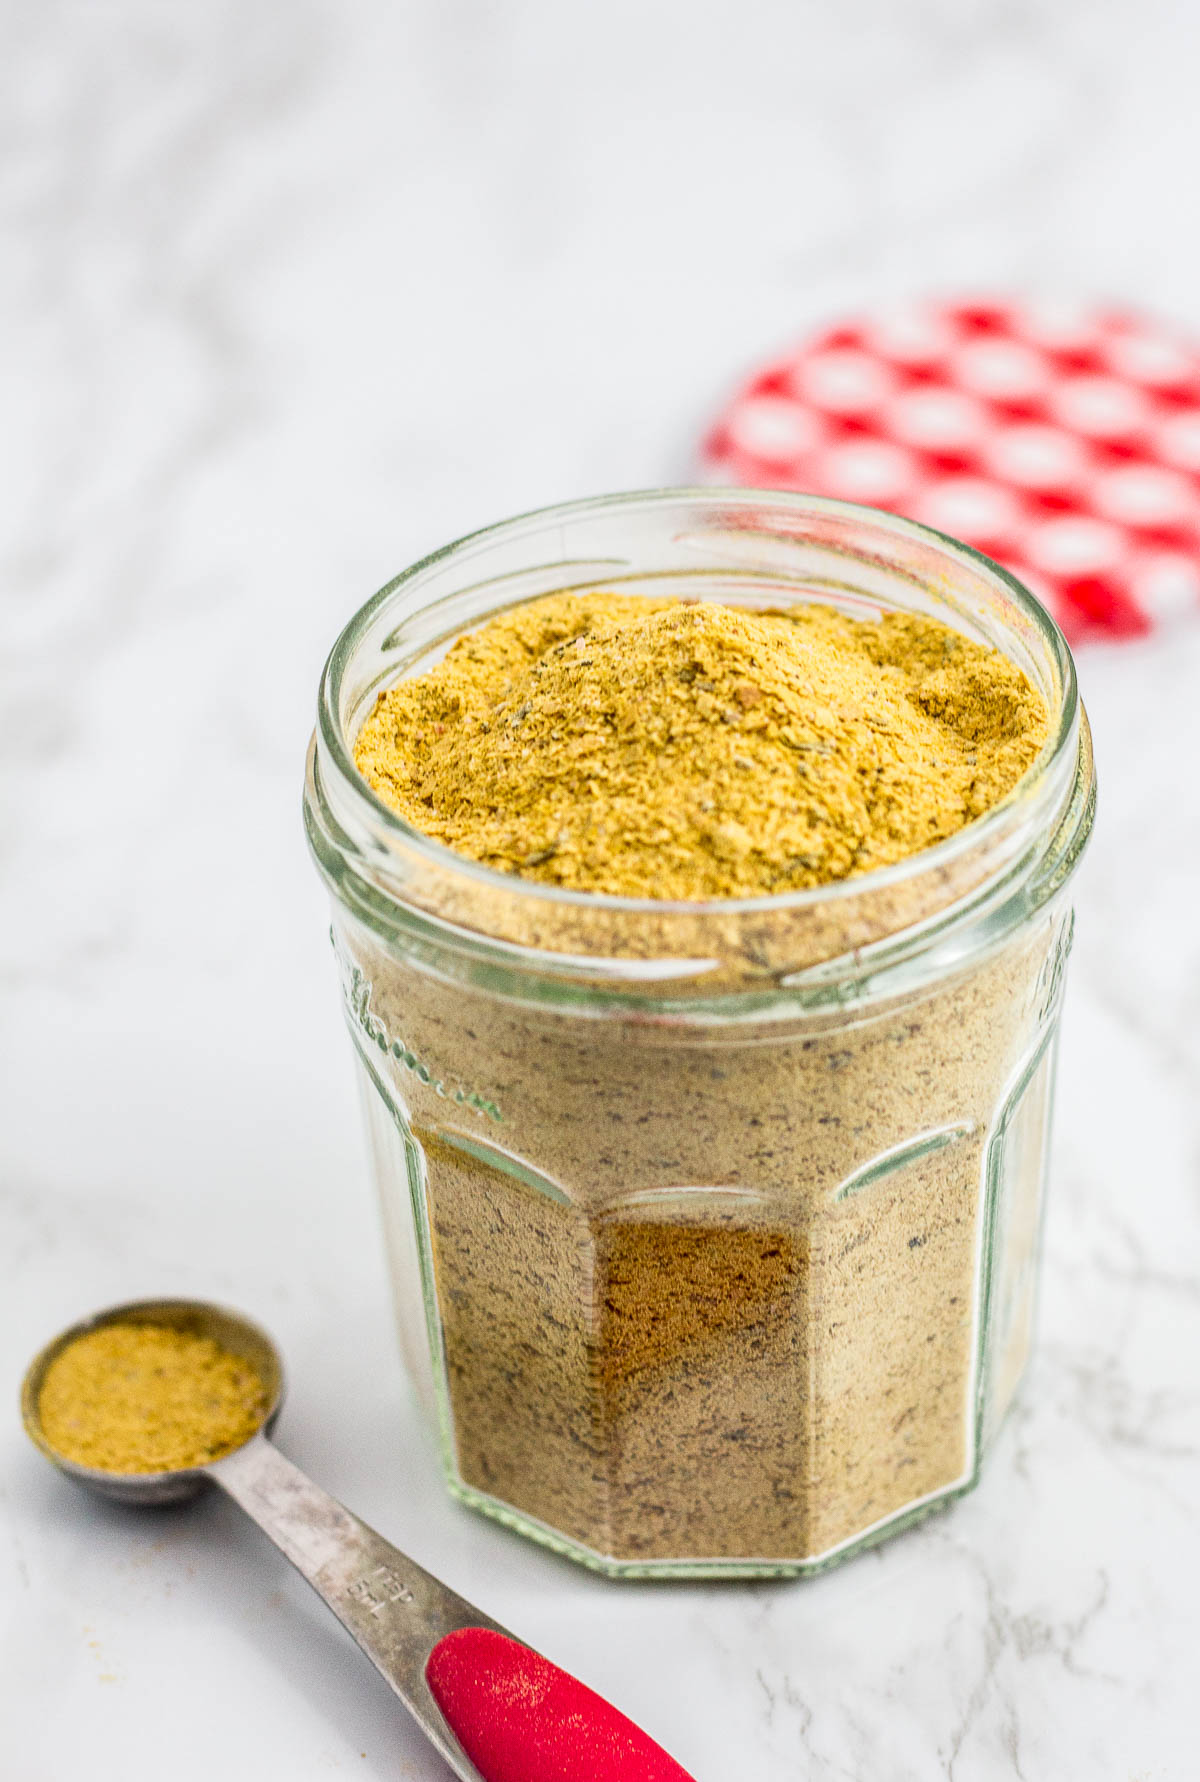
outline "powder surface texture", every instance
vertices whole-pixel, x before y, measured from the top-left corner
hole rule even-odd
[[[463,854],[501,870],[576,890],[683,900],[766,895],[825,884],[896,862],[955,833],[1010,792],[1047,739],[1045,703],[1011,660],[928,618],[904,613],[863,621],[818,604],[771,612],[600,593],[552,595],[500,615],[457,641],[440,664],[383,692],[356,740],[355,763],[376,793],[417,828]]]
[[[260,1425],[267,1409],[263,1382],[251,1364],[208,1338],[166,1326],[132,1322],[102,1326],[75,1339],[49,1365],[38,1397],[43,1435],[55,1451],[76,1464],[119,1474],[138,1474],[200,1466],[240,1446]]]

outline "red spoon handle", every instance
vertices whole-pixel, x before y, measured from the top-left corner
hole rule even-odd
[[[445,1636],[433,1649],[426,1664],[426,1680],[445,1720],[486,1782],[694,1782],[676,1761],[619,1711],[574,1678],[516,1640],[486,1628],[467,1627]]]

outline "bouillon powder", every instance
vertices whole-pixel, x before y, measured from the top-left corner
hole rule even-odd
[[[258,1427],[267,1409],[264,1383],[252,1364],[203,1336],[167,1326],[132,1322],[103,1325],[72,1340],[49,1364],[39,1394],[39,1416],[46,1441],[62,1457],[83,1466],[120,1474],[139,1474],[201,1466],[241,1446]]]
[[[615,1006],[579,1019],[570,1000],[505,993],[465,971],[451,979],[350,921],[338,929],[357,976],[353,1009],[409,1140],[419,1146],[457,1478],[472,1492],[608,1561],[647,1567],[726,1559],[759,1565],[814,1560],[963,1484],[973,1464],[976,1322],[986,1160],[1064,936],[1063,916],[1053,916],[887,1003],[724,1019]],[[427,836],[505,873],[574,891],[692,900],[786,893],[860,877],[956,834],[1012,791],[1047,739],[1046,706],[1013,662],[923,615],[854,618],[822,605],[776,613],[602,593],[553,595],[501,613],[456,641],[436,667],[383,691],[356,739],[355,762],[375,793]],[[1031,1077],[1005,1155],[1026,1160],[1006,1180],[1004,1273],[995,1292],[996,1403],[1007,1402],[1029,1344],[1021,1267],[1034,1241],[1049,1063]],[[863,917],[849,895],[799,913],[710,924],[722,964],[770,973],[773,957],[837,959],[863,944]],[[880,896],[865,938],[926,923],[984,872],[967,848],[958,879],[946,865]],[[506,938],[575,955],[580,903],[535,898]],[[408,1162],[385,1189],[407,1209]]]
[[[439,665],[382,693],[356,742],[355,763],[376,793],[419,829],[457,851],[502,870],[576,890],[673,899],[761,896],[822,885],[898,861],[955,833],[1010,791],[1047,738],[1045,704],[1013,662],[927,617],[901,613],[863,621],[818,604],[770,612],[599,593],[552,595],[506,612],[458,640]]]

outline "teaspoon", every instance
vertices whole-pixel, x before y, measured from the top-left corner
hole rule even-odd
[[[280,1352],[262,1329],[241,1315],[204,1302],[170,1299],[142,1301],[110,1308],[63,1331],[33,1359],[22,1385],[22,1413],[26,1430],[38,1449],[67,1475],[100,1494],[133,1505],[180,1503],[214,1482],[250,1516],[322,1597],[462,1782],[694,1782],[673,1759],[618,1710],[546,1660],[408,1558],[302,1473],[268,1439],[284,1393]],[[142,1474],[114,1474],[73,1463],[50,1446],[42,1427],[38,1402],[47,1367],[74,1339],[101,1326],[141,1322],[168,1326],[207,1337],[255,1367],[264,1385],[266,1408],[260,1425],[240,1447],[201,1467]]]

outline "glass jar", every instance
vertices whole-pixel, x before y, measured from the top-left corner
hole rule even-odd
[[[578,502],[471,535],[401,574],[350,620],[324,670],[304,803],[310,845],[332,894],[334,944],[361,1074],[405,1358],[439,1433],[450,1490],[470,1506],[614,1576],[791,1575],[819,1570],[969,1490],[1030,1353],[1059,1006],[1073,923],[1067,887],[1093,821],[1094,783],[1089,735],[1066,642],[1049,616],[1011,576],[965,547],[892,515],[786,493],[671,491]],[[898,864],[829,886],[767,898],[686,903],[573,893],[490,870],[422,836],[373,795],[352,764],[353,739],[382,687],[430,666],[457,635],[500,610],[553,590],[600,588],[764,607],[818,599],[861,617],[897,608],[929,615],[1009,654],[1047,700],[1050,740],[1011,796],[954,836]]]

